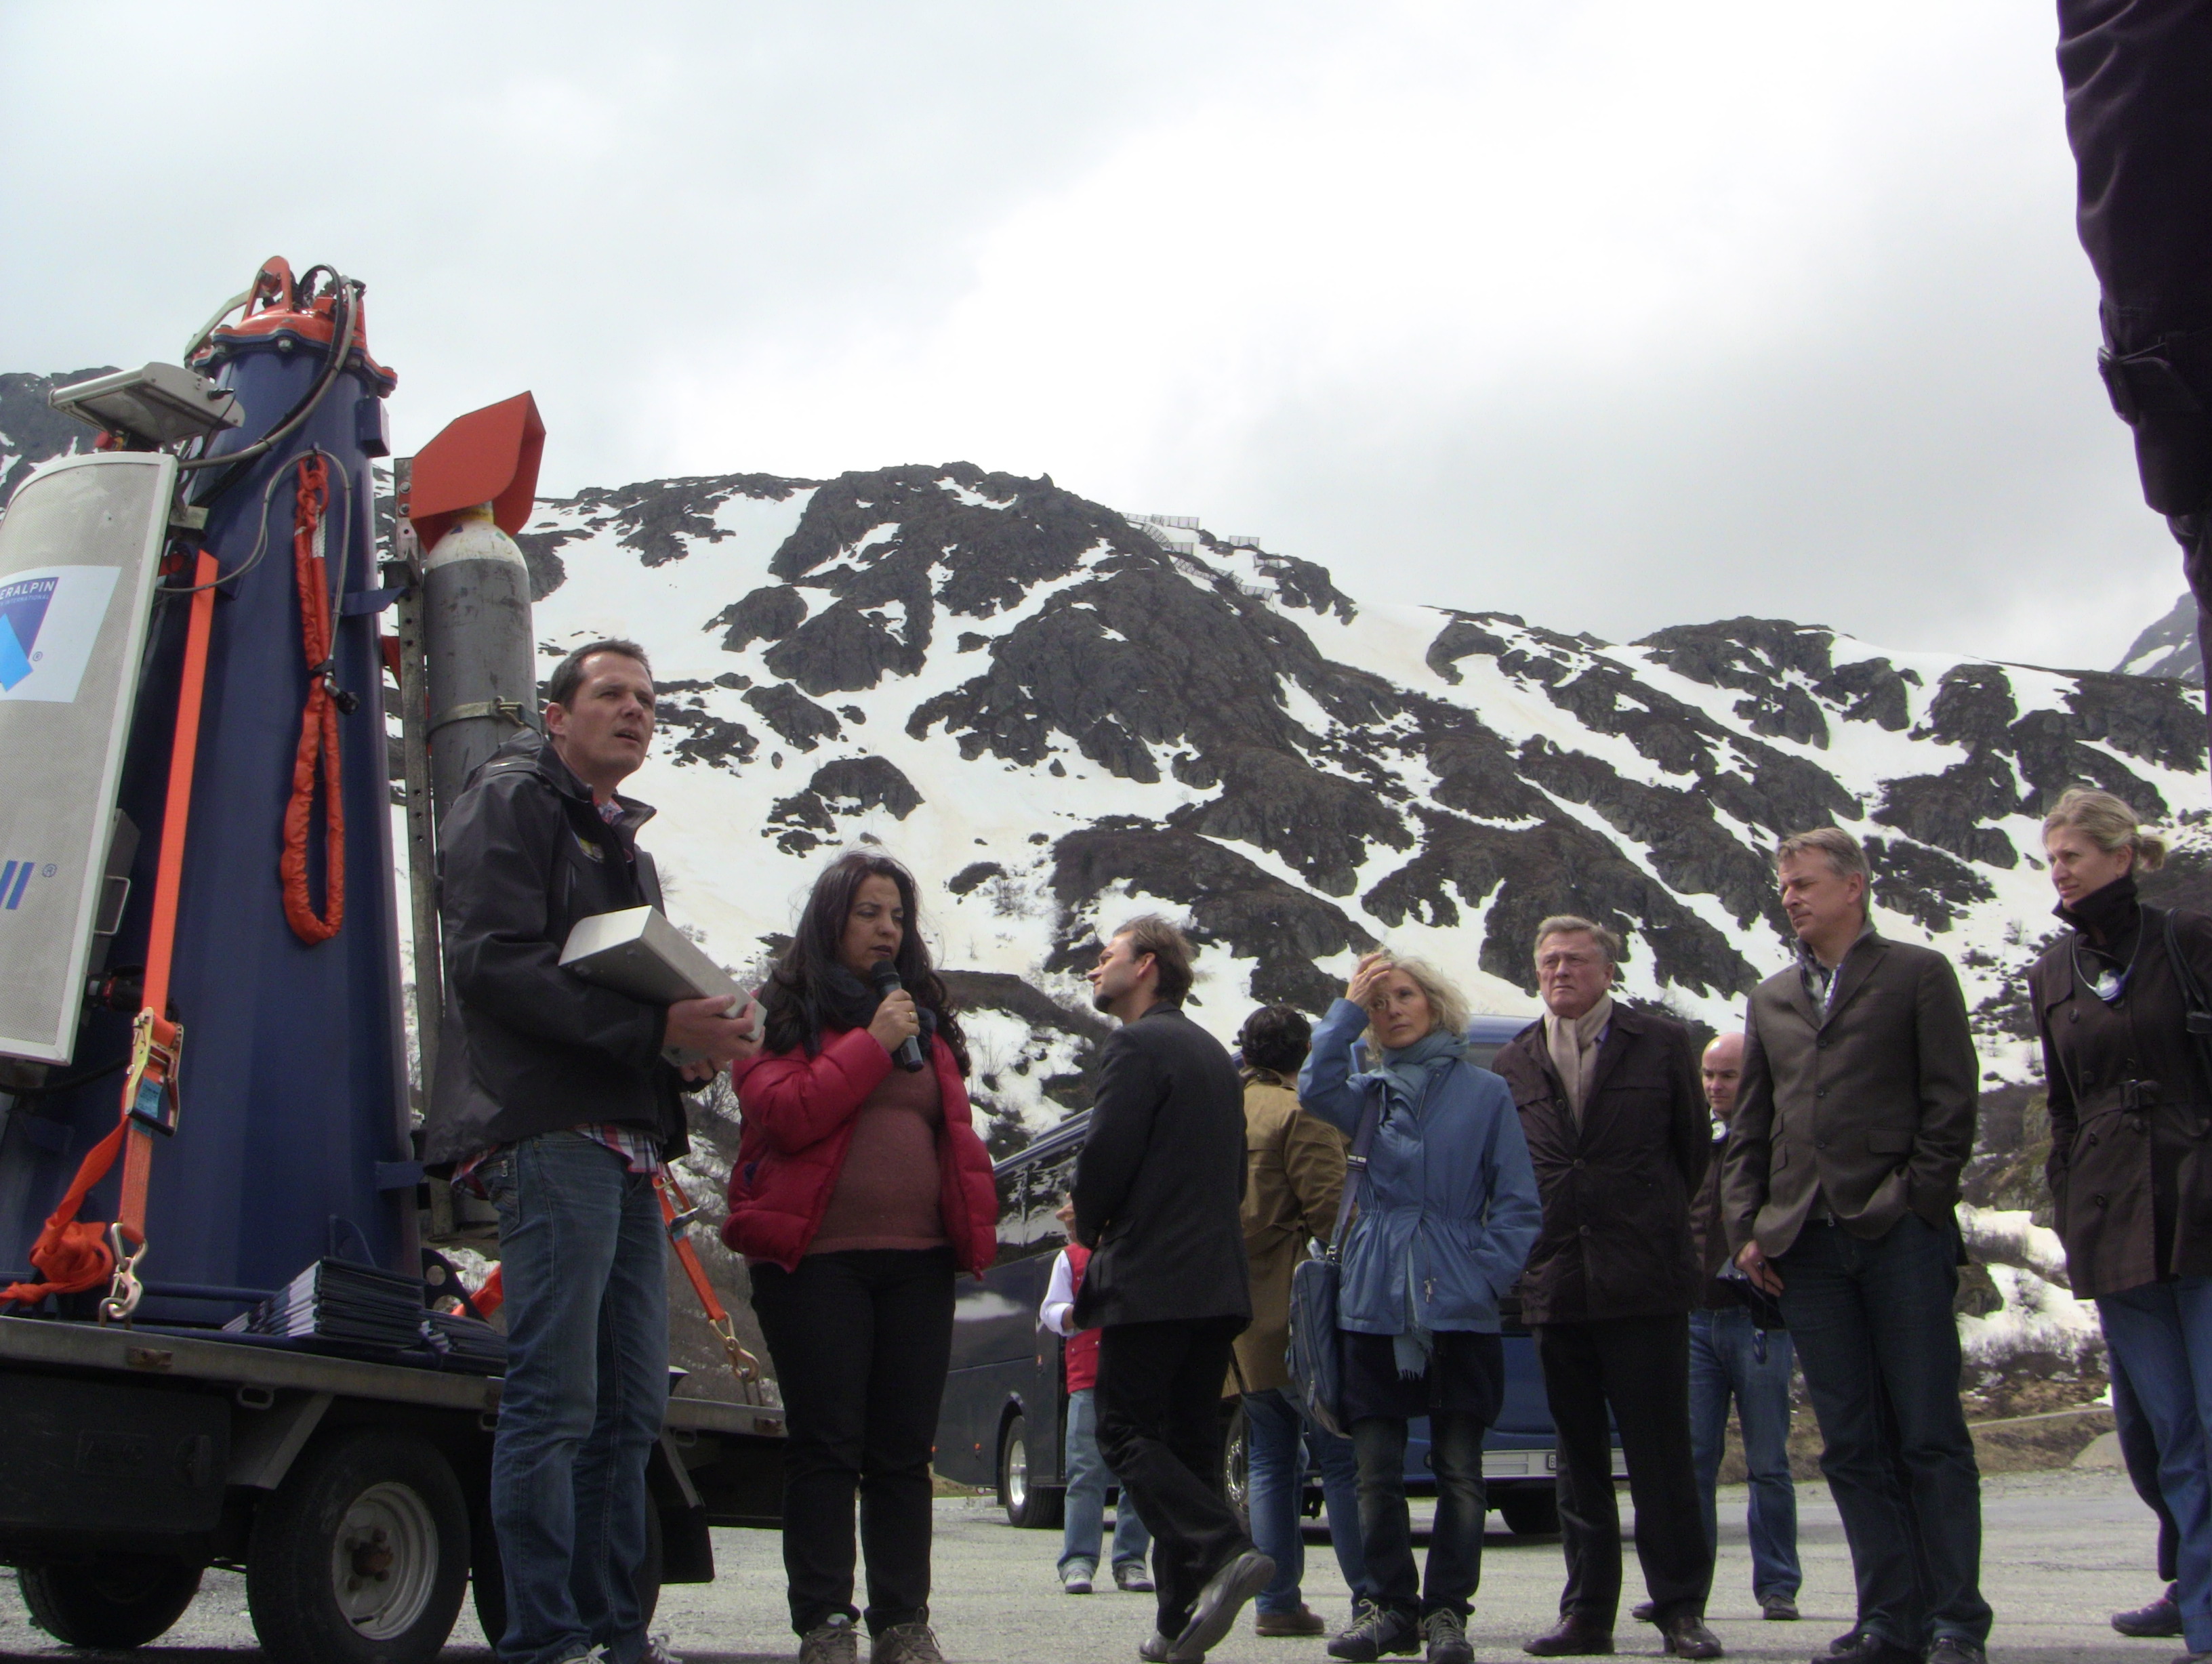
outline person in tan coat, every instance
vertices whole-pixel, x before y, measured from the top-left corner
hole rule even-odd
[[[1256,1600],[1256,1632],[1262,1637],[1319,1636],[1329,1626],[1302,1601],[1303,1545],[1299,1520],[1308,1451],[1321,1468],[1331,1541],[1358,1612],[1365,1578],[1356,1497],[1357,1470],[1350,1441],[1327,1433],[1303,1414],[1291,1389],[1286,1361],[1292,1276],[1315,1239],[1326,1241],[1334,1225],[1346,1174],[1345,1142],[1334,1127],[1299,1108],[1295,1084],[1310,1044],[1310,1025],[1303,1015],[1288,1006],[1269,1005],[1251,1013],[1240,1033],[1247,1137],[1248,1183],[1241,1209],[1249,1269],[1254,1321],[1235,1343],[1236,1368],[1228,1390],[1242,1393],[1249,1476],[1248,1503],[1254,1542],[1275,1562],[1275,1577]]]

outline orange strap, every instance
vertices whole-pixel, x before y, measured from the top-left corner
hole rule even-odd
[[[343,818],[337,713],[331,689],[332,634],[326,563],[316,547],[328,504],[327,466],[321,455],[302,458],[297,492],[294,549],[303,649],[310,676],[284,823],[280,871],[284,914],[298,938],[313,945],[337,935],[343,923],[344,879]],[[318,916],[309,896],[307,865],[308,834],[319,762],[325,820],[325,914]]]
[[[150,926],[143,997],[118,1126],[85,1156],[75,1179],[30,1250],[30,1262],[46,1280],[0,1289],[0,1305],[39,1303],[50,1295],[83,1292],[114,1272],[117,1264],[105,1225],[76,1219],[88,1195],[123,1155],[125,1171],[116,1230],[143,1254],[153,1134],[147,1126],[132,1119],[130,1110],[149,1082],[158,1093],[172,1091],[181,1030],[165,1020],[182,875],[182,859],[192,788],[219,565],[213,555],[202,550],[196,564]]]

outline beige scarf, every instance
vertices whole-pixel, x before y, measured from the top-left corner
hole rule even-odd
[[[1602,996],[1590,1010],[1576,1019],[1564,1019],[1547,1012],[1545,1019],[1548,1051],[1566,1093],[1574,1119],[1580,1125],[1601,1038],[1612,1014],[1613,1003],[1609,994]]]

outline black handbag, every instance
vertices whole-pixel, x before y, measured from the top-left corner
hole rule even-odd
[[[1378,1088],[1371,1095],[1346,1157],[1347,1170],[1336,1221],[1325,1254],[1303,1261],[1294,1270],[1291,1294],[1288,1369],[1304,1412],[1328,1432],[1340,1437],[1348,1436],[1340,1421],[1343,1380],[1341,1345],[1338,1324],[1342,1250],[1351,1219],[1364,1193],[1369,1154],[1382,1117],[1385,1093]]]

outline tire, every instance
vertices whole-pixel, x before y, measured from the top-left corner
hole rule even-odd
[[[25,1567],[17,1573],[19,1587],[32,1623],[64,1644],[80,1648],[123,1649],[143,1646],[167,1631],[187,1609],[198,1589],[204,1568],[196,1563],[155,1556],[109,1555],[92,1563]]]
[[[257,1514],[247,1552],[247,1600],[253,1626],[272,1664],[427,1664],[441,1652],[459,1612],[469,1574],[470,1535],[465,1501],[451,1468],[435,1448],[419,1437],[380,1427],[338,1433],[312,1448]]]
[[[1558,1534],[1560,1528],[1556,1487],[1517,1485],[1503,1490],[1498,1497],[1497,1509],[1510,1531],[1518,1537]]]
[[[507,1621],[507,1608],[501,1559],[488,1513],[472,1519],[470,1583],[473,1609],[489,1646],[496,1649]],[[647,1555],[635,1583],[644,1619],[648,1625],[654,1613],[663,1582],[663,1526],[659,1509],[648,1503]]]
[[[1224,1493],[1248,1537],[1250,1531],[1248,1423],[1240,1403],[1232,1412],[1224,1446]]]
[[[1018,1528],[1058,1529],[1064,1520],[1065,1492],[1063,1489],[1032,1485],[1029,1483],[1025,1418],[1018,1412],[1009,1418],[1001,1434],[998,1463],[998,1498],[1010,1525]]]

